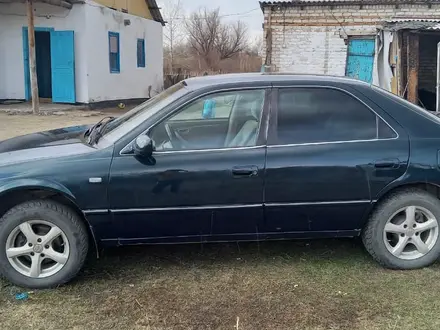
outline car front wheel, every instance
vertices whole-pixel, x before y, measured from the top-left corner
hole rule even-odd
[[[385,267],[393,269],[414,269],[426,267],[435,262],[440,257],[440,239],[439,235],[440,215],[440,202],[438,198],[424,191],[415,189],[410,189],[393,194],[379,204],[373,213],[362,235],[364,245],[373,258]]]
[[[50,200],[39,200],[24,203],[14,207],[5,214],[0,220],[0,271],[3,276],[16,285],[32,288],[49,288],[63,284],[71,280],[83,266],[87,255],[88,247],[88,235],[83,223],[77,213],[65,206]]]

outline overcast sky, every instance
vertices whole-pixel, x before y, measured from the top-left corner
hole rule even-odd
[[[191,0],[180,0],[183,8],[187,15],[193,11],[195,11],[202,7],[206,7],[210,9],[215,9],[220,7],[220,14],[224,16],[223,20],[240,20],[247,23],[249,30],[249,34],[252,39],[263,35],[262,29],[263,17],[262,11],[260,9],[258,0]],[[165,7],[167,3],[172,3],[178,0],[157,0],[160,7]]]

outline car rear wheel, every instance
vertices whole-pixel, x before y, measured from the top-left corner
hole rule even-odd
[[[440,257],[440,239],[439,235],[440,217],[440,202],[438,198],[424,191],[415,189],[410,189],[393,194],[379,204],[371,216],[362,236],[365,247],[375,260],[387,268],[396,269],[414,269],[426,267],[435,262]]]
[[[83,266],[87,255],[88,247],[88,235],[83,223],[76,212],[65,206],[49,200],[27,202],[10,209],[0,220],[0,272],[6,279],[19,286],[42,289],[61,285],[71,280]]]

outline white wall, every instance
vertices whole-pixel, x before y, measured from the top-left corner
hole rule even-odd
[[[84,103],[121,99],[142,98],[148,97],[148,87],[152,86],[152,95],[161,89],[163,82],[163,61],[162,28],[160,23],[109,9],[92,2],[84,4],[75,4],[71,10],[42,3],[35,3],[35,26],[53,28],[57,30],[73,30],[75,34],[75,63],[76,97],[77,102]],[[22,36],[22,27],[27,26],[26,11],[25,5],[20,3],[0,3],[0,99],[25,99],[23,47]],[[109,66],[109,52],[108,35],[109,31],[120,33],[120,73],[110,73]],[[146,49],[146,68],[137,68],[137,38],[144,38]],[[124,19],[130,19],[131,25],[124,26]]]
[[[347,57],[347,46],[344,39],[351,36],[375,36],[381,21],[398,17],[402,18],[406,17],[410,18],[417,17],[429,19],[438,18],[440,14],[440,4],[399,4],[399,6],[391,5],[349,5],[350,0],[346,0],[347,4],[339,5],[312,5],[298,6],[274,8],[271,13],[267,6],[264,11],[265,34],[269,26],[269,14],[272,30],[272,63],[277,71],[299,73],[326,74],[343,76],[345,73]],[[266,55],[266,42],[263,48]]]
[[[273,30],[274,37],[273,42],[273,61],[278,71],[289,72],[303,74],[316,74],[345,75],[345,70],[347,47],[343,39],[339,35],[339,30],[334,27],[309,27],[299,26],[286,28],[278,27],[274,27]]]
[[[25,4],[19,3],[0,3],[0,99],[25,99],[24,67],[22,33],[22,27],[27,26],[26,9]],[[86,34],[85,13],[85,7],[81,5],[74,5],[71,10],[42,3],[35,3],[35,26],[53,28],[56,30],[75,30],[75,64],[76,96],[77,102],[88,102],[88,92],[87,69],[87,49],[85,39]]]
[[[163,83],[163,56],[162,25],[158,22],[100,7],[90,1],[86,8],[86,25],[92,27],[88,30],[87,39],[88,47],[89,101],[93,102],[122,99],[143,98],[148,98],[148,87],[152,86],[152,95],[159,91]],[[109,64],[109,44],[108,31],[119,33],[120,47],[120,73],[110,73]],[[146,68],[137,68],[137,38],[145,38],[146,58]],[[124,19],[130,20],[130,25],[124,26]]]

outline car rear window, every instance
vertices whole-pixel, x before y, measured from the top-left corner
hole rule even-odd
[[[424,117],[425,118],[430,120],[438,124],[440,124],[440,119],[439,117],[428,110],[426,110],[406,100],[401,97],[381,88],[380,88],[376,86],[372,86],[374,90],[378,92],[389,99]]]

